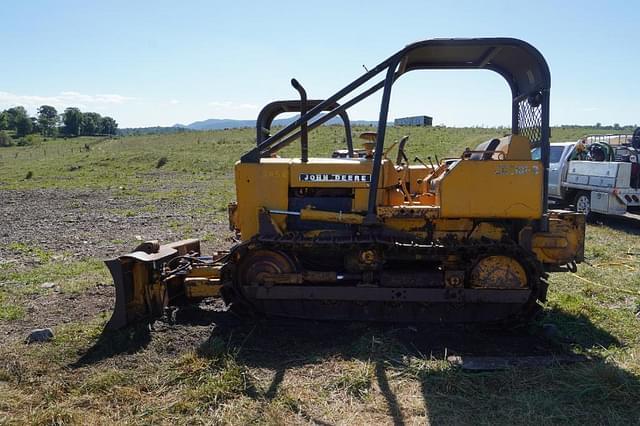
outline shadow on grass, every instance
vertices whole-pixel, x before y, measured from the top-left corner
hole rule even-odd
[[[636,377],[593,355],[586,362],[569,365],[553,363],[531,368],[514,367],[499,371],[469,372],[457,367],[435,368],[425,363],[416,369],[409,360],[443,360],[452,355],[464,357],[519,357],[544,356],[575,359],[575,352],[604,347],[618,347],[622,344],[609,333],[593,324],[587,317],[571,315],[559,310],[551,310],[539,323],[513,330],[461,325],[435,326],[413,326],[363,323],[323,322],[273,319],[219,324],[201,349],[213,341],[225,342],[227,353],[234,354],[237,364],[250,368],[274,370],[274,375],[263,392],[258,392],[258,397],[267,400],[277,398],[287,370],[321,363],[328,360],[356,360],[371,363],[376,385],[384,398],[388,415],[396,426],[410,422],[410,413],[403,411],[402,401],[408,397],[393,391],[403,392],[390,377],[407,374],[420,383],[426,413],[431,424],[523,424],[564,422],[571,423],[609,423],[613,420],[632,423],[640,418],[637,401],[640,396],[640,383]],[[323,422],[303,412],[304,406],[298,410],[308,421]],[[201,350],[202,356],[210,356],[211,351]]]
[[[637,402],[640,392],[638,377],[609,363],[597,360],[592,362],[538,369],[516,369],[488,372],[469,373],[461,371],[454,371],[425,374],[421,377],[421,389],[429,422],[434,425],[465,424],[489,424],[493,425],[510,424],[538,425],[543,424],[599,425],[610,424],[639,424],[640,412]]]
[[[633,235],[640,235],[640,213],[635,213],[634,217],[626,216],[617,216],[595,215],[590,221],[592,225],[600,226],[604,226]]]
[[[274,374],[268,384],[257,386],[249,374],[248,397],[268,402],[287,395],[287,391],[281,389],[287,371],[334,360],[356,360],[371,366],[370,386],[375,385],[384,399],[387,415],[396,426],[415,422],[415,411],[407,410],[405,402],[413,397],[396,381],[399,375],[418,383],[429,424],[551,424],[556,423],[585,424],[637,423],[640,419],[640,383],[637,377],[596,356],[585,362],[570,365],[552,364],[532,368],[514,367],[498,371],[470,372],[443,362],[448,356],[473,357],[520,357],[545,356],[562,358],[599,348],[614,348],[623,346],[618,339],[583,316],[575,316],[560,310],[551,310],[537,323],[517,329],[505,329],[459,325],[404,325],[271,319],[241,320],[230,313],[195,308],[181,310],[175,318],[176,326],[197,326],[214,324],[213,330],[197,349],[201,357],[232,356],[239,366],[252,369],[272,370]],[[146,347],[153,333],[146,324],[116,332],[105,332],[91,349],[75,363],[74,367],[90,364],[118,354],[136,352]],[[304,401],[298,401],[294,412],[313,424],[329,424],[326,419],[320,419]]]
[[[401,425],[405,424],[404,417],[396,395],[391,388],[387,376],[385,363],[381,360],[376,360],[375,365],[375,372],[378,386],[385,399],[387,409],[393,420],[394,425]]]
[[[125,353],[134,353],[147,347],[151,339],[151,334],[148,323],[141,323],[122,330],[104,330],[94,345],[75,362],[69,366],[72,368],[76,368],[93,364],[108,358]]]
[[[576,353],[588,353],[583,362],[567,365],[555,364],[533,368],[515,367],[498,371],[469,372],[458,369],[435,372],[423,372],[420,377],[425,406],[431,424],[637,424],[640,419],[640,406],[636,403],[640,395],[640,378],[597,355],[624,345],[621,341],[606,330],[596,325],[585,315],[573,315],[561,310],[547,310],[544,317],[530,328],[533,335],[489,335],[482,333],[471,336],[471,345],[464,350],[469,355],[484,355],[503,354],[527,356],[526,348],[530,347],[533,354],[541,355],[546,352],[555,357],[570,356]],[[483,340],[488,344],[481,347],[475,346]]]
[[[97,341],[74,363],[69,366],[73,368],[94,364],[106,359],[122,354],[132,354],[145,349],[151,341],[153,332],[156,331],[156,327],[167,328],[173,325],[186,326],[207,326],[213,324],[233,327],[241,324],[239,319],[228,313],[209,309],[202,309],[196,306],[186,306],[180,308],[168,324],[161,321],[152,323],[144,322],[135,324],[119,330],[110,330],[104,329]]]

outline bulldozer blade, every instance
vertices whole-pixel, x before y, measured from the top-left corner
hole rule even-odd
[[[115,288],[116,297],[114,310],[110,319],[104,328],[113,330],[125,327],[128,323],[126,308],[127,302],[125,281],[122,264],[118,258],[105,261],[105,264],[109,270],[112,276]]]
[[[167,302],[166,285],[159,281],[160,272],[164,264],[175,257],[189,253],[199,253],[200,249],[199,239],[184,240],[164,245],[146,243],[141,245],[133,252],[104,262],[112,275],[116,296],[115,305],[112,316],[104,328],[112,330],[120,329],[136,322],[162,316]]]

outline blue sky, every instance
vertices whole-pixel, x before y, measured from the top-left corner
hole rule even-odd
[[[33,113],[39,105],[72,106],[113,116],[122,127],[168,125],[210,118],[254,119],[265,102],[297,96],[288,81],[295,76],[313,98],[326,98],[364,72],[362,66],[372,67],[411,41],[439,37],[509,36],[524,39],[539,49],[547,59],[552,73],[551,124],[640,124],[640,1],[454,1],[283,2],[207,1],[41,1],[5,2],[0,10],[3,59],[0,69],[0,109],[23,104]],[[497,125],[509,123],[509,89],[499,76],[487,71],[427,71],[411,73],[399,80],[392,96],[390,118],[420,114],[433,115],[435,123],[450,125]],[[352,110],[352,119],[377,119],[378,96]]]

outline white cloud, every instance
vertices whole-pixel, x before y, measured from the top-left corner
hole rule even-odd
[[[30,110],[34,110],[42,105],[51,105],[59,109],[63,109],[67,107],[92,108],[100,109],[110,105],[120,105],[136,99],[136,98],[115,94],[97,94],[93,95],[85,94],[73,91],[65,91],[53,96],[23,95],[0,91],[0,108],[6,108],[14,106],[21,105]]]
[[[136,99],[136,98],[124,96],[116,94],[103,94],[89,95],[83,94],[76,92],[70,91],[65,92],[61,92],[59,98],[68,101],[77,101],[89,104],[121,104],[128,101]]]
[[[212,101],[207,104],[217,108],[222,108],[232,110],[240,110],[244,109],[249,110],[254,110],[258,108],[255,104],[241,103],[237,103],[229,101]]]
[[[171,99],[169,102],[169,104],[174,105],[176,105],[180,103],[180,101],[176,99]]]

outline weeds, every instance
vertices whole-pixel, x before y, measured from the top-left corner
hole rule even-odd
[[[214,369],[214,371],[208,371],[199,377],[195,386],[187,392],[188,398],[197,400],[203,405],[202,408],[215,408],[227,400],[243,394],[248,390],[249,384],[246,370],[242,367],[231,357],[225,357],[220,364],[218,369]]]
[[[125,385],[131,383],[133,379],[130,372],[116,369],[112,369],[104,371],[99,371],[92,375],[78,388],[81,393],[105,393],[111,390],[113,387]]]
[[[0,289],[0,294],[4,292],[16,295],[25,294],[34,294],[42,292],[41,284],[47,282],[54,282],[58,283],[60,290],[66,292],[79,292],[98,283],[105,283],[110,282],[109,275],[102,262],[96,259],[88,259],[77,261],[62,260],[43,262],[30,269],[0,269],[0,282],[7,282],[18,283]],[[36,252],[39,260],[51,259],[51,254],[47,252]]]
[[[0,292],[0,320],[9,321],[17,320],[24,318],[25,314],[24,307],[11,303],[4,301],[5,297]]]
[[[357,362],[356,365],[343,371],[330,385],[330,389],[342,391],[351,396],[359,398],[363,398],[369,394],[374,374],[374,369],[372,363],[368,361],[364,362]]]
[[[8,249],[15,252],[25,255],[30,255],[35,257],[41,263],[47,263],[52,257],[53,253],[42,249],[38,247],[33,247],[23,243],[16,242],[9,244]]]
[[[162,167],[167,164],[168,160],[169,159],[165,156],[162,156],[157,162],[155,168],[158,169]]]

